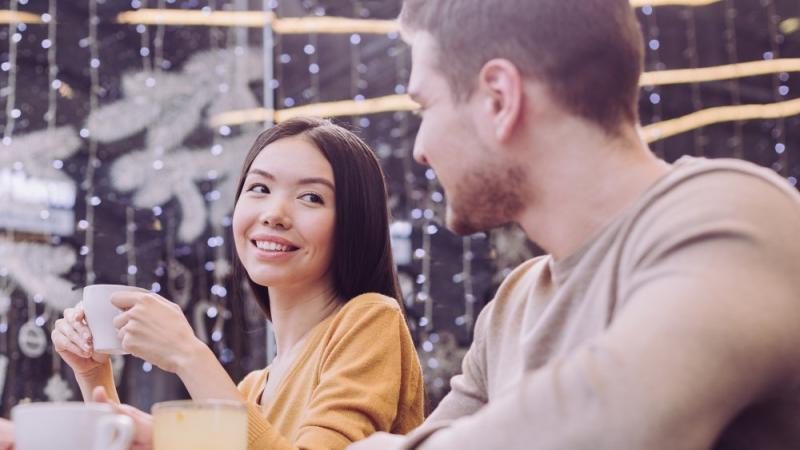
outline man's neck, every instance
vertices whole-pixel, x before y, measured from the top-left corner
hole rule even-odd
[[[320,286],[280,287],[269,287],[271,321],[274,327],[277,349],[277,358],[288,354],[314,327],[336,311],[340,307],[342,302],[336,295],[332,287],[325,283]]]
[[[578,251],[619,215],[635,202],[648,188],[669,171],[670,166],[653,155],[632,128],[622,137],[612,139],[595,129],[565,124],[561,129],[551,130],[536,147],[550,150],[532,159],[536,161],[536,166],[529,168],[529,192],[533,193],[532,199],[518,221],[528,236],[556,259],[560,260]]]

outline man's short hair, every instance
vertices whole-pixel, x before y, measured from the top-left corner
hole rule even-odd
[[[616,134],[622,123],[638,123],[638,84],[643,64],[643,38],[637,20],[628,0],[404,0],[400,20],[406,33],[421,31],[431,33],[438,47],[439,70],[450,83],[455,97],[460,100],[468,99],[477,85],[477,77],[484,64],[493,58],[504,58],[516,65],[523,75],[543,81],[557,100],[570,112],[596,123],[611,134]]]

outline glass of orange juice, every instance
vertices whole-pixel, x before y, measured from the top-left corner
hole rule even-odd
[[[182,400],[158,403],[153,406],[154,428],[154,450],[247,450],[247,411],[245,406],[241,403],[231,401],[215,400],[196,401]]]

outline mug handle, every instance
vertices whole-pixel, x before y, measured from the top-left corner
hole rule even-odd
[[[132,419],[126,416],[114,414],[100,418],[96,432],[95,441],[93,448],[95,450],[127,450],[133,441],[134,429],[134,425]]]

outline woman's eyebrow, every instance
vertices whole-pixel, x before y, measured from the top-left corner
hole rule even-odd
[[[297,181],[297,185],[316,184],[321,184],[329,187],[332,191],[336,191],[333,182],[325,178],[319,177],[310,177],[308,178],[303,178]],[[248,173],[248,175],[258,175],[273,181],[277,178],[272,174],[266,171],[259,169],[251,169]]]

